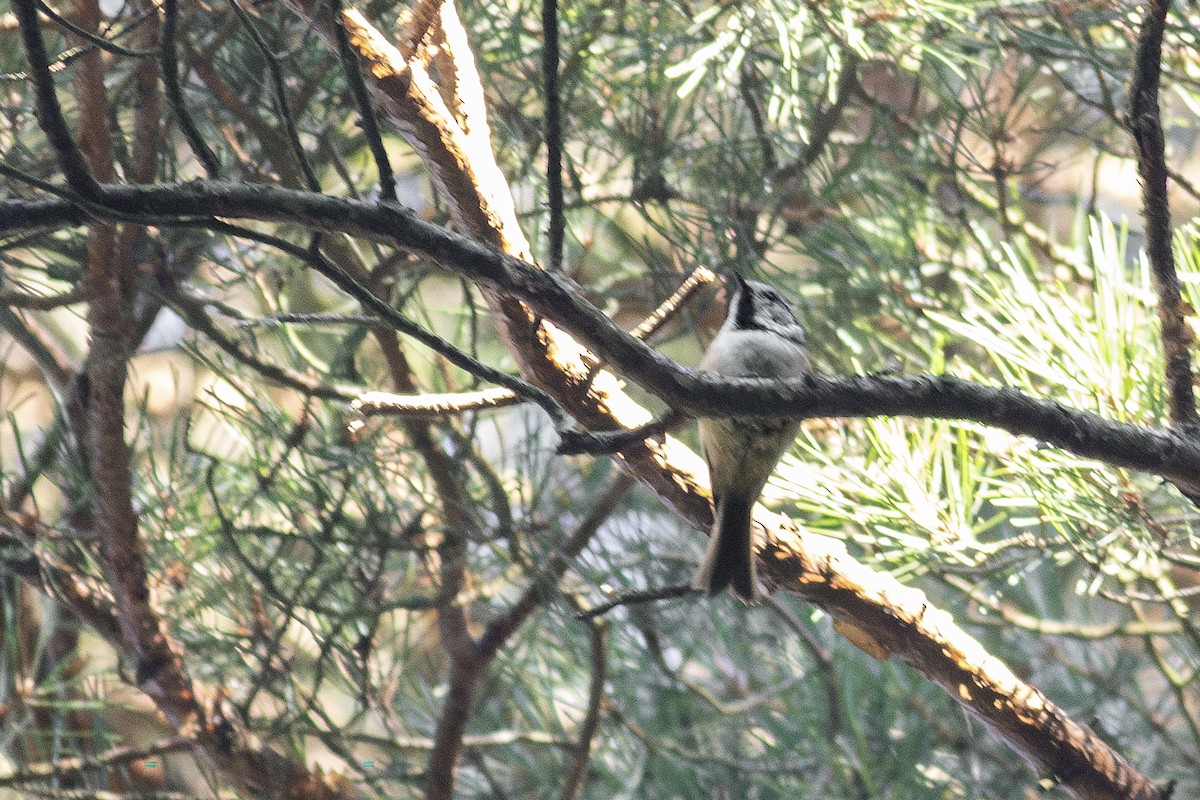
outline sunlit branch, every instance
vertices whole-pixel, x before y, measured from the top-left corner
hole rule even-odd
[[[367,392],[355,398],[351,404],[353,410],[365,416],[397,415],[402,416],[428,416],[433,417],[506,407],[526,401],[510,390],[503,388],[493,388],[472,392],[409,395],[386,392]]]

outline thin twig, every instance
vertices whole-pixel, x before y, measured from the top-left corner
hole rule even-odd
[[[5,306],[9,308],[23,308],[27,311],[47,311],[64,306],[71,306],[75,303],[85,301],[89,293],[82,287],[75,287],[55,295],[38,295],[30,294],[25,291],[0,291],[0,306]]]
[[[1043,635],[1088,640],[1104,640],[1116,637],[1133,637],[1170,636],[1180,632],[1181,627],[1177,621],[1163,620],[1150,620],[1131,622],[1116,621],[1092,624],[1044,619],[1036,615],[1026,613],[993,597],[972,580],[944,572],[941,579],[965,595],[977,606],[990,612],[985,616],[972,606],[967,607],[967,617],[972,624],[1010,629],[1015,627]]]
[[[72,374],[70,361],[59,347],[60,343],[53,340],[45,341],[19,314],[0,304],[0,328],[7,332],[15,342],[19,343],[34,360],[42,371],[48,383],[59,391],[66,386]]]
[[[122,745],[116,746],[95,755],[58,758],[52,761],[27,764],[17,771],[0,777],[0,786],[13,786],[23,782],[40,781],[51,777],[61,779],[94,768],[137,761],[152,756],[191,749],[196,746],[195,740],[179,735],[163,738],[144,746]]]
[[[547,159],[546,175],[549,218],[548,232],[549,246],[547,269],[558,273],[563,267],[565,232],[565,222],[563,202],[561,108],[558,74],[560,55],[557,9],[557,0],[543,0],[542,7],[542,66],[544,97],[544,135]]]
[[[561,455],[609,455],[623,452],[651,439],[660,440],[671,430],[682,426],[688,418],[684,415],[673,410],[669,410],[661,416],[639,427],[612,431],[589,431],[573,429],[560,431],[560,442],[556,452]]]
[[[700,590],[694,589],[689,583],[675,586],[645,591],[638,591],[623,593],[612,600],[594,607],[576,615],[581,619],[591,619],[601,616],[618,607],[652,603],[700,594]]]
[[[836,97],[831,105],[819,109],[810,126],[808,143],[796,160],[790,164],[782,166],[772,179],[781,184],[787,184],[794,181],[811,167],[821,155],[841,120],[858,83],[858,71],[860,59],[852,49],[845,45],[840,45],[843,61],[836,88]]]
[[[463,742],[463,734],[474,687],[494,657],[531,615],[552,596],[559,581],[579,554],[619,505],[621,499],[635,484],[631,475],[621,472],[573,533],[551,557],[545,567],[532,580],[521,596],[504,615],[490,623],[478,640],[473,640],[463,629],[453,634],[460,641],[457,647],[448,650],[451,660],[451,672],[447,696],[439,722],[427,778],[428,797],[437,800],[449,797],[452,789],[454,768]]]
[[[121,29],[106,37],[112,26],[98,35],[80,33],[81,29],[72,29],[73,33],[89,41],[89,45],[73,47],[59,54],[51,63],[49,68],[52,74],[60,74],[76,60],[99,48],[111,52],[136,58],[153,58],[157,51],[141,51],[122,47],[115,44],[115,40],[123,37],[157,14],[158,9],[153,7],[134,17]],[[29,71],[18,71],[7,73],[0,73],[0,83],[26,81],[29,77]],[[67,24],[71,24],[52,10],[43,0],[39,0],[38,7],[53,19]],[[17,27],[15,15],[5,15],[0,18],[6,21],[8,25],[1,26],[6,33]]]
[[[87,31],[66,18],[60,15],[43,0],[39,0],[38,7],[42,13],[76,36],[90,43],[91,47],[85,49],[79,55],[84,55],[94,49],[99,49],[129,58],[139,59],[154,58],[159,54],[156,50],[137,50],[120,46],[104,36]],[[153,9],[150,13],[144,12],[135,22],[139,24],[152,17]],[[121,33],[130,31],[132,26]]]
[[[177,44],[178,10],[178,0],[164,0],[162,41],[160,49],[160,66],[163,79],[164,92],[180,128],[192,151],[200,161],[210,179],[217,179],[220,175],[219,160],[200,132],[184,101],[179,76],[179,58]]]
[[[243,7],[240,0],[229,0],[230,5],[241,20],[245,28],[260,51],[268,69],[279,119],[283,122],[284,128],[293,157],[304,178],[306,186],[311,192],[320,192],[320,185],[301,143],[295,119],[288,96],[286,84],[276,55],[261,34],[249,12]]]
[[[316,326],[335,325],[375,326],[381,323],[380,319],[374,316],[320,312],[284,312],[266,316],[252,317],[239,317],[238,322],[238,328],[249,329],[263,327],[273,327],[285,324],[294,324]]]
[[[778,160],[767,127],[762,97],[763,92],[762,81],[757,74],[756,64],[748,57],[743,62],[739,73],[738,90],[743,102],[747,108],[759,147],[763,176],[774,175],[778,168]]]
[[[72,137],[57,97],[49,59],[41,33],[36,0],[12,0],[12,8],[19,21],[22,38],[30,66],[30,78],[33,83],[37,118],[57,158],[60,167],[69,185],[84,198],[92,199],[100,194],[100,185],[91,172],[82,152]]]
[[[352,47],[344,22],[341,0],[332,0],[332,7],[335,19],[335,29],[340,59],[344,67],[348,85],[359,111],[363,133],[376,165],[380,187],[380,198],[386,201],[397,201],[395,176],[383,141],[374,107],[361,72],[361,64],[357,53]]]
[[[669,298],[662,303],[636,328],[631,332],[634,337],[645,342],[655,333],[680,309],[687,300],[699,287],[716,281],[717,277],[715,273],[706,267],[701,266],[696,268]]]
[[[355,398],[351,404],[352,409],[363,416],[376,416],[387,415],[443,417],[449,414],[456,414],[511,406],[525,401],[510,390],[502,388],[492,388],[473,392],[465,392],[445,394],[424,394],[408,395],[385,392],[367,392]]]
[[[595,738],[599,728],[603,700],[605,696],[604,686],[607,673],[607,624],[602,620],[590,619],[585,621],[588,625],[592,668],[586,713],[580,728],[575,759],[561,795],[562,800],[576,800],[582,792],[586,782]]]

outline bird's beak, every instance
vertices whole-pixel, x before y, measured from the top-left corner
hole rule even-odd
[[[746,286],[746,282],[740,271],[734,270],[732,273],[733,280],[738,291],[744,290]]]

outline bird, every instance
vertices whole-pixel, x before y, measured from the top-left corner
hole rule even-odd
[[[752,510],[770,475],[799,432],[800,421],[788,418],[764,417],[760,418],[702,418],[699,422],[699,439],[710,473],[714,514],[714,521],[706,554],[692,586],[714,597],[728,587],[740,598],[750,604],[758,597],[751,531]],[[805,329],[797,321],[791,304],[777,289],[766,283],[747,279],[734,270],[726,320],[701,359],[699,369],[725,377],[747,377],[791,379],[809,374]]]

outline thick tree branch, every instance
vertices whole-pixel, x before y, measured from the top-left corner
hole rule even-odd
[[[125,402],[128,362],[132,354],[130,300],[133,289],[130,238],[107,221],[97,221],[90,226],[87,243],[86,278],[89,295],[88,319],[91,347],[85,366],[86,382],[81,386],[82,422],[75,432],[89,464],[95,491],[95,513],[101,565],[112,592],[126,649],[134,655],[138,686],[150,695],[175,726],[191,726],[201,715],[191,682],[184,668],[181,655],[151,603],[144,548],[133,503],[131,451],[124,437]],[[73,184],[86,183],[90,192],[100,191],[91,174],[107,182],[114,174],[108,104],[99,52],[91,52],[83,58],[76,78],[82,118],[80,145],[90,171],[87,177],[69,178]],[[75,11],[82,27],[94,33],[99,29],[100,10],[95,0],[76,0]],[[54,117],[39,97],[39,119]],[[69,153],[60,151],[60,165],[72,160]],[[27,35],[27,47],[32,62],[34,55]],[[22,32],[26,33],[26,20],[22,20]]]
[[[577,337],[616,371],[642,385],[677,410],[699,416],[790,415],[803,418],[826,417],[911,416],[973,420],[1039,440],[1084,457],[1155,474],[1189,487],[1200,487],[1200,446],[1171,431],[1139,427],[1029,396],[1014,388],[990,387],[947,376],[888,377],[884,376],[831,377],[817,376],[791,383],[750,380],[721,380],[677,364],[616,326],[569,282],[473,240],[424,221],[401,207],[256,186],[196,181],[188,184],[145,187],[102,185],[100,195],[115,216],[150,215],[163,225],[162,209],[169,208],[193,225],[196,219],[219,217],[298,223],[316,228],[393,241],[409,250],[425,254],[448,269],[507,296],[521,299],[541,316]],[[10,201],[0,206],[0,232],[22,228],[72,224],[83,215],[64,201]]]

